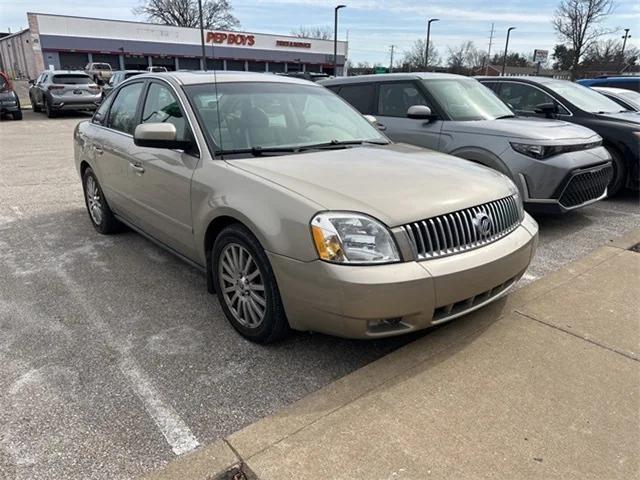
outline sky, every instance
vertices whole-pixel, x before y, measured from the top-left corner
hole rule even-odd
[[[559,0],[339,0],[348,7],[340,11],[339,40],[349,39],[349,58],[355,63],[364,61],[388,65],[390,46],[395,45],[397,58],[410,48],[416,39],[426,37],[426,23],[429,18],[439,18],[440,22],[432,23],[431,40],[445,58],[447,48],[471,39],[477,47],[487,50],[491,24],[496,23],[492,52],[503,51],[507,27],[515,26],[516,30],[511,33],[509,50],[531,55],[534,49],[551,49],[558,41],[550,22]],[[333,8],[338,3],[326,0],[230,0],[235,15],[241,23],[241,29],[252,32],[286,34],[298,26],[333,26]],[[104,18],[145,21],[146,19],[134,16],[131,11],[140,0],[11,0],[0,0],[0,31],[15,31],[26,26],[26,11]],[[640,47],[640,0],[614,0],[616,8],[604,24],[609,30],[630,28],[632,36],[628,43]],[[620,38],[622,34],[620,30],[604,38]]]

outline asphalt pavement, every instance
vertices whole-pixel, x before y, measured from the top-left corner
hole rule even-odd
[[[0,372],[0,478],[30,479],[128,479],[157,468],[200,445],[208,444],[269,414],[427,333],[371,342],[344,340],[317,334],[296,333],[283,342],[267,347],[255,345],[240,338],[225,320],[215,297],[206,293],[204,276],[133,232],[106,237],[96,234],[85,212],[80,182],[73,165],[73,127],[88,116],[70,115],[54,119],[26,110],[24,120],[0,122]],[[539,218],[541,231],[539,252],[521,285],[554,270],[628,231],[640,228],[640,213],[637,198],[629,194],[563,216]]]

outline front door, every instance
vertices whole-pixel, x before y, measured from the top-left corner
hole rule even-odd
[[[131,157],[130,174],[131,178],[130,191],[141,228],[165,244],[188,258],[196,258],[192,226],[191,205],[191,179],[199,160],[197,152],[187,152],[180,150],[135,147]],[[176,128],[178,140],[185,140],[193,138],[189,125],[179,101],[170,87],[165,83],[154,81],[149,86],[142,110],[141,123],[172,123]]]
[[[425,105],[434,110],[418,87],[415,82],[409,81],[402,82],[380,83],[378,92],[377,121],[385,128],[385,132],[393,141],[407,143],[435,150],[439,150],[440,142],[440,135],[443,122],[438,120],[411,119],[407,117],[407,110],[414,105]]]

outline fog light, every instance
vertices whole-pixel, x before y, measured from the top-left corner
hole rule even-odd
[[[400,330],[409,328],[408,326],[402,323],[402,317],[395,317],[397,318],[377,319],[373,320],[369,320],[367,325],[369,333],[384,333],[392,331]]]

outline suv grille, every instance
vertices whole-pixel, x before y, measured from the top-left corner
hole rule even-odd
[[[428,259],[445,256],[473,249],[495,241],[513,231],[520,224],[520,217],[517,200],[511,196],[481,205],[405,225],[401,227],[408,236],[414,252],[418,259]]]
[[[560,196],[559,201],[565,208],[571,208],[599,198],[604,194],[613,174],[613,169],[611,165],[605,165],[605,166],[575,173],[571,176]]]

